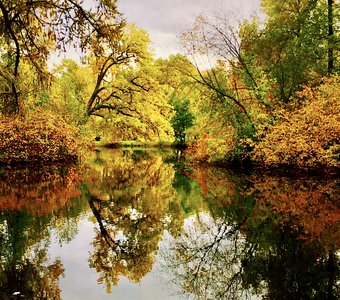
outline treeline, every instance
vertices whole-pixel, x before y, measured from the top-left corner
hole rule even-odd
[[[150,49],[148,33],[132,24],[127,24],[117,9],[115,1],[94,1],[93,9],[86,9],[81,1],[51,0],[42,2],[30,1],[23,5],[16,1],[2,1],[0,7],[1,31],[0,94],[1,128],[0,158],[4,163],[13,157],[8,146],[12,142],[27,145],[27,153],[20,160],[30,160],[29,151],[55,154],[55,160],[64,160],[74,149],[57,144],[64,137],[85,140],[101,139],[109,143],[127,141],[138,143],[172,143],[189,146],[185,153],[192,160],[217,162],[250,162],[271,166],[288,165],[304,167],[338,167],[340,151],[339,33],[339,4],[329,0],[291,0],[287,1],[263,0],[262,7],[265,17],[257,17],[234,24],[222,17],[208,18],[200,15],[191,30],[183,33],[182,40],[187,55],[173,55],[166,59],[156,59]],[[81,64],[65,59],[51,71],[47,68],[48,58],[53,51],[63,51],[70,46],[77,48],[82,58]],[[38,131],[42,135],[19,135],[8,127],[9,122],[34,125],[37,118],[51,125]],[[65,122],[63,134],[51,134],[48,128],[62,128],[57,122]],[[49,152],[45,150],[50,144],[59,145]]]

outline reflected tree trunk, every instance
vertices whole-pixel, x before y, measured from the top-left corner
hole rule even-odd
[[[330,300],[335,300],[336,298],[334,294],[334,289],[336,281],[335,274],[336,274],[335,255],[333,250],[331,250],[328,255],[328,270],[327,270],[329,274],[328,287],[328,293],[327,299]]]

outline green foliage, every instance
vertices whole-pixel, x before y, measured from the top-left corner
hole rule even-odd
[[[242,44],[241,51],[244,56],[251,60],[250,68],[253,73],[256,68],[265,72],[271,86],[271,92],[279,100],[287,103],[294,97],[294,93],[300,89],[301,85],[305,84],[312,80],[315,72],[325,75],[331,71],[328,68],[328,52],[332,49],[334,60],[333,62],[334,68],[331,72],[335,71],[339,69],[338,53],[334,46],[339,40],[338,29],[339,23],[335,21],[339,18],[338,6],[334,6],[334,20],[329,20],[327,16],[327,1],[311,1],[305,0],[297,1],[263,0],[262,5],[263,9],[267,17],[264,22],[259,22],[255,19],[250,22],[244,22],[241,28],[241,34]],[[332,24],[335,33],[330,36],[329,28]]]
[[[71,125],[76,126],[85,122],[87,118],[86,102],[90,95],[90,89],[94,84],[94,80],[90,73],[92,73],[89,67],[79,65],[75,62],[65,58],[53,71],[54,75],[51,87],[49,91],[49,96],[50,100],[46,108],[52,109],[57,114],[61,115],[66,122]]]
[[[281,122],[282,112],[285,111],[287,119],[291,119],[293,115],[287,112],[293,107],[286,107],[286,104],[293,104],[299,93],[306,84],[318,85],[317,78],[337,71],[339,67],[337,43],[339,39],[338,29],[339,7],[332,2],[320,1],[290,1],[264,0],[261,5],[266,15],[260,22],[258,18],[243,22],[237,29],[222,17],[209,18],[202,16],[198,17],[192,29],[183,34],[183,41],[198,71],[189,73],[199,90],[201,97],[197,104],[199,108],[195,113],[196,123],[189,132],[194,130],[198,139],[189,151],[191,158],[196,160],[223,161],[248,161],[255,146],[272,129],[273,123]],[[270,148],[272,152],[262,153],[261,159],[267,162],[290,164],[302,166],[325,165],[336,165],[338,154],[337,146],[334,140],[334,131],[329,131],[329,137],[321,137],[317,130],[305,132],[302,124],[286,122],[281,127],[280,139],[287,142],[284,146],[270,138],[267,143],[266,149]],[[291,138],[299,136],[304,139],[303,135],[308,133],[309,137],[308,147],[301,142],[291,143]],[[308,112],[295,105],[295,116],[303,121],[304,115]],[[325,124],[319,126],[327,128],[326,119],[332,120],[337,115],[334,110],[326,114]],[[208,67],[202,67],[202,62],[206,56]],[[283,156],[271,155],[277,151],[282,151]],[[314,118],[322,118],[322,110],[319,116],[313,115]],[[307,157],[303,159],[299,158],[300,154]],[[321,147],[322,151],[316,150]]]
[[[174,127],[175,137],[175,142],[179,145],[185,145],[186,143],[186,130],[190,128],[193,125],[195,118],[189,107],[189,102],[188,98],[183,100],[173,100],[172,102],[174,106],[175,114],[172,118],[171,121],[173,129]]]

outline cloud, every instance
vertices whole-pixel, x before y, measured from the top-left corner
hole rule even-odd
[[[190,28],[197,16],[201,14],[206,15],[214,15],[223,13],[232,15],[239,19],[245,18],[255,11],[259,9],[260,0],[184,0],[118,0],[118,8],[124,15],[128,22],[135,23],[140,27],[146,29],[150,35],[156,55],[164,57],[180,51],[178,36],[182,32]]]

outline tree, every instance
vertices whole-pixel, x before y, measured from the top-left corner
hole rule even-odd
[[[292,0],[288,1],[270,0],[263,0],[262,6],[267,17],[264,22],[244,22],[241,35],[242,43],[242,53],[250,59],[253,66],[265,72],[271,85],[271,91],[280,101],[287,103],[291,101],[295,93],[303,85],[314,79],[315,73],[323,75],[331,74],[336,66],[335,46],[340,36],[334,34],[335,28],[334,18],[338,16],[338,12],[333,6],[332,1],[325,1]]]
[[[134,93],[148,89],[148,87],[139,82],[139,76],[130,76],[131,72],[139,69],[144,63],[148,63],[148,59],[150,55],[148,48],[150,41],[148,34],[143,30],[132,24],[124,29],[118,37],[114,32],[110,37],[111,44],[101,51],[99,56],[94,53],[94,55],[90,55],[89,60],[92,71],[96,78],[95,85],[87,103],[87,116],[96,115],[100,115],[100,111],[105,110],[114,110],[123,114],[129,114],[120,108],[120,102],[123,102],[123,107],[129,108],[128,102]]]
[[[216,101],[230,107],[235,113],[243,116],[249,120],[250,118],[248,112],[234,88],[227,85],[226,68],[230,66],[232,67],[237,63],[243,64],[243,60],[241,56],[240,47],[236,32],[229,25],[223,26],[221,20],[217,19],[215,21],[216,23],[209,21],[206,17],[198,16],[193,27],[190,31],[183,33],[182,38],[183,42],[187,49],[188,53],[193,59],[195,63],[198,75],[193,77],[195,81],[210,90]],[[204,70],[202,70],[202,64],[198,59],[202,57],[206,57],[208,61],[208,66],[203,65]],[[217,64],[213,64],[217,61]]]
[[[203,104],[205,114],[211,122],[218,126],[221,130],[212,129],[214,137],[217,131],[230,133],[231,139],[223,142],[223,135],[217,133],[222,141],[217,141],[219,148],[224,148],[223,153],[228,148],[233,148],[227,160],[241,160],[245,159],[249,150],[241,141],[247,139],[252,139],[257,129],[259,116],[263,115],[269,119],[273,109],[266,96],[267,83],[265,75],[251,67],[251,63],[242,50],[242,45],[238,30],[224,18],[209,19],[200,15],[191,30],[182,34],[183,41],[191,58],[196,66],[196,72],[190,74],[200,91]],[[211,136],[210,132],[203,133]],[[210,126],[206,122],[205,126]]]
[[[54,76],[46,98],[42,101],[35,100],[35,106],[42,106],[43,109],[51,109],[53,113],[60,116],[69,124],[77,126],[84,123],[87,119],[86,100],[90,97],[91,89],[94,85],[94,81],[90,67],[85,65],[78,65],[74,60],[64,59],[53,71]]]
[[[194,123],[195,119],[194,112],[197,107],[198,94],[194,88],[193,90],[193,83],[191,78],[187,75],[193,73],[195,69],[191,62],[183,55],[178,54],[169,56],[167,59],[158,59],[155,63],[159,70],[157,78],[157,81],[161,83],[164,88],[165,97],[167,98],[168,103],[172,105],[175,113],[172,117],[171,121],[175,136],[175,143],[184,147],[187,142],[186,138],[187,132],[186,132]]]
[[[178,145],[183,146],[187,145],[186,144],[186,130],[190,128],[193,124],[195,118],[189,107],[189,99],[179,100],[174,99],[172,102],[174,106],[175,114],[172,118],[171,122],[174,129],[175,135],[175,141]]]
[[[334,4],[333,0],[327,0],[328,21],[328,75],[330,75],[333,73],[334,69],[334,35]]]
[[[66,47],[71,45],[78,47],[81,52],[85,53],[90,50],[96,58],[100,58],[107,49],[119,53],[120,45],[119,43],[122,29],[125,23],[116,9],[116,0],[93,0],[93,8],[87,9],[82,0],[66,0],[28,1],[23,2],[18,0],[12,1],[7,0],[0,3],[0,20],[2,25],[0,29],[0,37],[2,46],[1,53],[2,61],[1,76],[6,83],[5,87],[1,92],[1,99],[3,103],[3,112],[16,115],[20,110],[21,92],[19,88],[21,62],[25,61],[30,64],[43,80],[46,75],[46,62],[52,50],[65,51]]]
[[[133,140],[141,142],[155,142],[160,141],[169,142],[173,142],[173,130],[170,123],[173,112],[173,108],[168,102],[166,92],[166,86],[162,85],[158,80],[158,69],[153,59],[149,58],[147,61],[139,62],[134,65],[126,65],[121,68],[113,70],[112,79],[103,88],[93,106],[93,116],[102,117],[102,127],[107,129],[102,133],[111,141]]]

